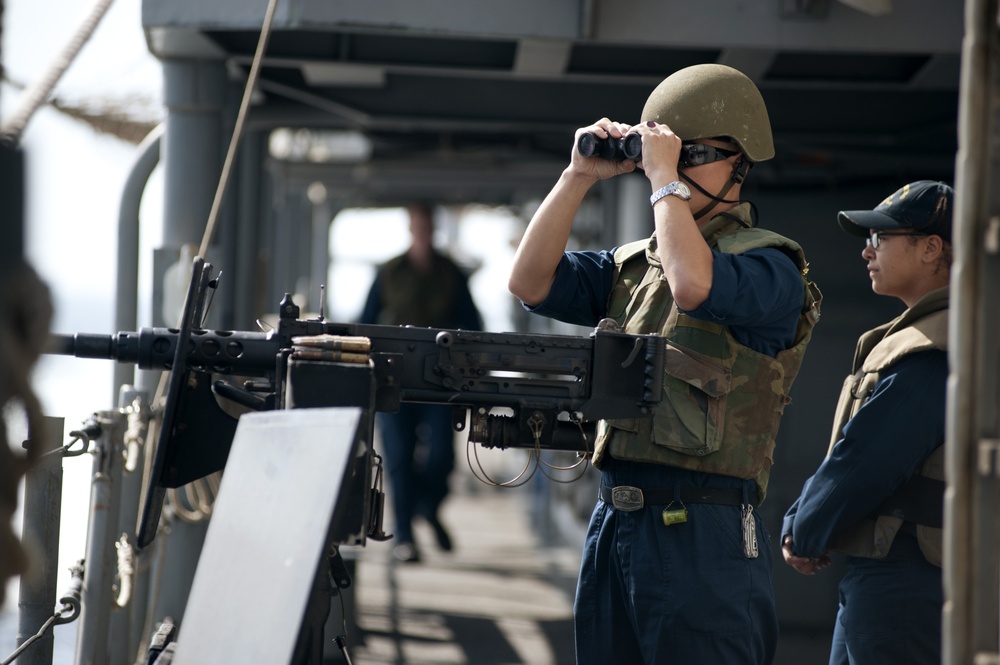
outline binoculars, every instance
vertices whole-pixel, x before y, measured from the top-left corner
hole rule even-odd
[[[586,157],[596,157],[607,160],[618,161],[630,160],[637,161],[642,157],[642,140],[639,134],[630,134],[617,139],[609,137],[602,139],[591,133],[580,135],[577,146],[579,153]],[[684,143],[680,148],[679,167],[693,167],[725,159],[740,152],[736,150],[732,150],[698,143]]]
[[[600,138],[590,133],[585,133],[580,136],[577,147],[580,154],[586,157],[596,157],[607,160],[616,161],[632,160],[637,162],[642,156],[642,140],[639,134],[629,134],[620,138]]]

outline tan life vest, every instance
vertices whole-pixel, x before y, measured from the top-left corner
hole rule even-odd
[[[726,326],[692,318],[677,309],[657,255],[655,237],[622,246],[615,253],[617,271],[609,301],[608,315],[628,334],[660,334],[667,340],[663,398],[649,418],[605,420],[599,424],[593,462],[598,468],[608,451],[616,459],[647,462],[756,480],[758,505],[765,497],[778,426],[814,326],[819,317],[822,294],[806,276],[808,267],[800,246],[776,233],[750,227],[749,204],[744,204],[715,217],[701,229],[708,246],[725,253],[740,254],[751,249],[771,247],[785,251],[802,271],[805,295],[793,346],[773,357],[755,351],[738,343]]]
[[[934,349],[947,351],[948,306],[948,286],[927,293],[915,304],[894,320],[865,333],[859,340],[854,360],[854,372],[846,378],[839,399],[828,454],[839,440],[847,423],[870,398],[884,370],[909,354]],[[881,559],[886,557],[904,520],[889,514],[877,514],[835,534],[829,549],[858,557]],[[941,566],[942,529],[917,523],[916,532],[921,551],[930,563]],[[923,463],[915,476],[944,481],[944,442]]]

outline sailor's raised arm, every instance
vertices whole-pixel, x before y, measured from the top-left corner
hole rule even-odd
[[[556,271],[566,247],[575,216],[585,195],[598,180],[633,171],[637,164],[632,160],[616,161],[580,155],[576,147],[581,135],[589,132],[600,138],[619,138],[628,132],[630,125],[613,122],[604,118],[593,125],[577,130],[572,150],[571,161],[532,218],[516,252],[508,283],[509,291],[527,305],[534,306],[545,300],[555,279]]]

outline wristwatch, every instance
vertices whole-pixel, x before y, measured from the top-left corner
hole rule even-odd
[[[687,201],[691,199],[691,192],[688,186],[684,183],[680,181],[673,181],[662,187],[652,194],[650,198],[651,205],[655,205],[658,201],[667,196],[673,195],[683,200]]]

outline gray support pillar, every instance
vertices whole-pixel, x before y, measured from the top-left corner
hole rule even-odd
[[[262,285],[260,281],[260,239],[262,188],[262,166],[266,150],[267,132],[253,131],[245,135],[237,167],[238,187],[236,204],[238,209],[238,230],[234,244],[234,264],[229,268],[234,279],[228,280],[228,287],[233,289],[234,295],[233,321],[230,327],[238,330],[255,329],[254,323],[263,311]]]
[[[271,234],[270,288],[266,311],[275,312],[284,293],[294,293],[300,273],[300,267],[309,258],[301,256],[302,243],[299,236],[309,227],[310,212],[305,192],[290,182],[284,182],[282,195],[275,197],[276,205]]]
[[[123,386],[117,403],[126,423],[123,444],[125,455],[125,462],[121,485],[120,509],[118,516],[118,534],[123,534],[129,546],[134,547],[136,543],[136,531],[143,479],[142,445],[151,445],[146,437],[149,413],[149,396],[143,391],[138,391],[131,385]],[[137,560],[133,549],[132,566],[136,571],[130,580],[121,582],[118,599],[125,605],[112,613],[110,623],[111,643],[117,646],[112,652],[109,665],[128,665],[132,663],[140,647],[148,589],[148,571],[136,570]]]
[[[165,247],[178,247],[187,242],[200,243],[219,179],[224,150],[222,113],[227,89],[225,67],[221,60],[165,60],[163,66],[165,84],[164,101],[168,112],[163,146],[164,186],[164,224],[163,239]]]
[[[653,233],[653,218],[649,203],[650,185],[646,177],[632,176],[617,177],[613,182],[617,184],[618,190],[615,198],[616,204],[617,236],[613,244],[618,245],[648,237]]]
[[[236,237],[240,234],[238,202],[240,181],[238,177],[242,148],[241,144],[235,154],[223,197],[206,259],[226,275],[213,297],[205,317],[206,327],[220,329],[233,329],[232,323],[235,299],[235,292],[229,278],[234,275]],[[225,97],[226,104],[221,115],[224,144],[220,146],[223,150],[223,164],[232,139],[243,90],[240,81],[227,81],[228,91]],[[215,189],[219,186],[222,164],[220,164],[220,171],[214,182]]]
[[[303,312],[312,312],[314,307],[318,300],[312,289],[312,263],[313,255],[312,240],[314,208],[307,195],[308,188],[299,183],[296,189],[298,196],[291,206],[295,212],[293,245],[287,280],[294,292],[299,294],[303,297],[299,303]]]
[[[114,543],[116,539],[120,505],[123,466],[122,445],[124,430],[124,419],[118,411],[106,411],[97,414],[102,433],[95,444],[87,537],[84,580],[81,599],[82,608],[78,630],[75,664],[80,665],[105,665],[111,663],[109,637],[110,613],[114,603],[113,588],[117,567]]]
[[[185,242],[200,245],[218,183],[225,149],[224,123],[225,96],[228,89],[224,62],[216,60],[168,60],[164,61],[164,101],[167,108],[166,130],[161,148],[164,184],[163,250],[178,251]],[[172,526],[169,534],[161,533],[150,547],[156,553],[152,577],[157,580],[151,595],[150,620],[154,625],[168,615],[179,623],[182,617],[207,528],[206,522],[192,524],[178,520]],[[156,386],[142,382],[140,388],[154,395]],[[161,272],[154,275],[154,292],[164,279]],[[163,304],[154,299],[154,322]],[[142,374],[140,381],[150,380]]]
[[[62,454],[42,456],[36,465],[27,472],[24,482],[24,502],[23,539],[38,547],[41,554],[32,564],[36,569],[32,575],[23,576],[20,582],[17,645],[36,634],[40,627],[52,616],[56,606],[56,592],[63,475]],[[50,630],[17,658],[20,665],[52,665],[54,652],[54,635]],[[30,445],[37,447],[39,454],[60,448],[64,426],[64,418],[45,417],[45,436],[36,439],[37,433],[29,433]]]
[[[321,286],[327,286],[330,257],[329,247],[332,218],[332,207],[324,186],[318,182],[309,185],[308,197],[312,205],[312,220],[310,245],[309,250],[311,254],[309,262],[310,271],[306,307],[312,312],[322,311],[328,313],[328,287],[321,292]]]
[[[966,5],[959,106],[959,150],[956,165],[956,207],[954,215],[954,256],[950,288],[949,353],[950,367],[946,437],[946,481],[943,575],[944,596],[942,661],[945,665],[1000,664],[1000,521],[995,510],[1000,499],[1000,432],[997,336],[1000,302],[996,288],[1000,275],[1000,188],[997,173],[1000,96],[1000,48],[996,20],[998,5],[997,0],[969,0]]]
[[[139,147],[139,154],[126,180],[119,209],[116,294],[115,303],[115,331],[138,330],[138,297],[140,222],[139,215],[142,196],[149,178],[160,159],[160,143],[163,132],[162,123],[149,134]],[[121,386],[135,383],[135,369],[132,364],[115,363],[113,378],[113,400],[117,400]]]

